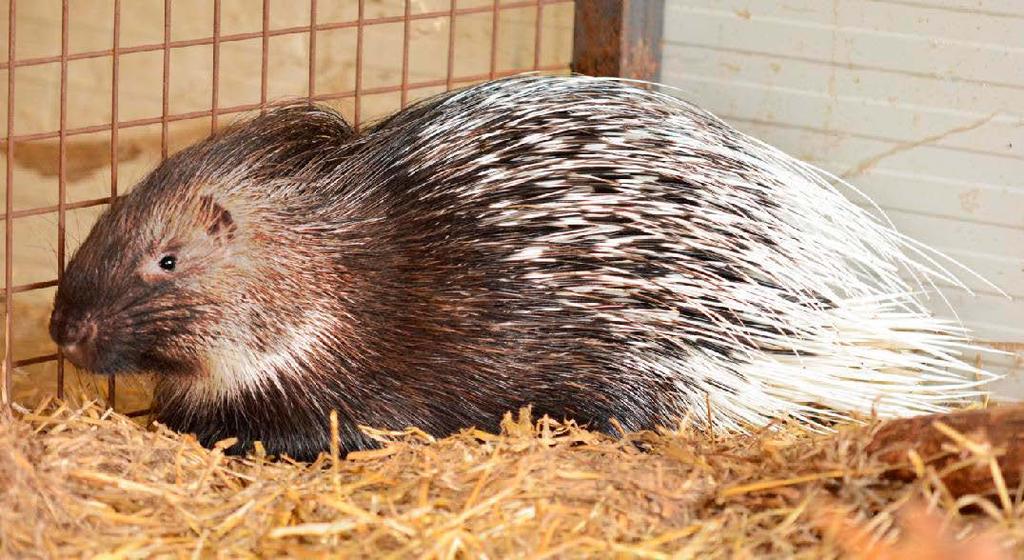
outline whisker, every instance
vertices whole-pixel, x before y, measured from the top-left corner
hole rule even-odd
[[[121,323],[119,327],[126,329],[139,329],[145,327],[151,327],[154,325],[168,324],[178,320],[187,319],[187,316],[173,316],[169,317],[159,317],[149,318],[137,321],[125,322]]]
[[[182,311],[191,311],[198,310],[203,307],[208,307],[204,304],[176,304],[153,308],[140,307],[128,313],[123,313],[119,314],[119,319],[132,319],[145,316],[153,316],[171,312]]]

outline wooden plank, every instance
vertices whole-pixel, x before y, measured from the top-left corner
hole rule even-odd
[[[1020,161],[991,155],[952,150],[939,146],[928,145],[898,152],[899,143],[855,136],[841,129],[831,131],[815,130],[736,117],[718,109],[727,109],[730,102],[708,97],[709,92],[691,98],[703,106],[707,106],[740,130],[769,142],[794,156],[839,174],[866,167],[848,179],[884,208],[907,210],[1017,229],[1024,236],[1024,217],[1020,210],[1024,204],[1024,187],[1017,182],[1021,166]],[[1007,247],[985,242],[983,246],[993,253],[1005,254]],[[910,235],[917,237],[929,233],[908,231]]]
[[[663,57],[662,80],[684,90],[683,96],[692,98],[718,113],[794,126],[818,127],[897,142],[917,142],[929,138],[928,144],[1017,158],[1024,163],[1024,113],[1015,110],[1022,95],[1020,90],[964,83],[953,84],[906,75],[836,67],[825,64],[778,60],[770,56],[736,53],[699,47],[683,47],[666,42]]]
[[[664,0],[582,0],[576,3],[572,70],[578,73],[595,76],[613,76],[652,81],[657,81],[660,75]]]
[[[766,52],[735,50],[717,44],[707,45],[688,41],[685,37],[677,41],[666,36],[662,58],[663,80],[668,81],[673,74],[691,74],[724,79],[737,79],[766,85],[803,89],[815,89],[822,92],[834,91],[845,96],[854,96],[881,101],[893,100],[900,104],[918,106],[925,110],[988,115],[994,113],[1013,113],[1013,109],[1018,107],[1021,89],[993,84],[945,80],[938,77],[836,64],[830,61],[781,57]]]
[[[768,53],[784,60],[792,59],[825,62],[838,66],[870,69],[973,83],[990,83],[1024,90],[1024,76],[1020,69],[1020,49],[980,40],[990,40],[985,34],[987,29],[979,29],[978,42],[942,41],[910,32],[896,33],[789,18],[767,16],[755,17],[745,11],[722,10],[705,1],[672,3],[665,16],[666,42],[708,45],[739,51]]]
[[[699,8],[734,14],[737,18],[753,20],[786,21],[807,24],[818,24],[834,27],[841,31],[863,31],[916,38],[925,38],[939,42],[965,42],[973,44],[988,44],[1001,48],[1024,48],[1024,35],[1020,31],[1020,18],[985,11],[992,0],[966,0],[975,3],[974,10],[950,10],[926,0],[897,1],[892,3],[860,0],[844,0],[837,2],[823,2],[819,0],[788,0],[784,3],[777,0],[717,0],[700,2],[688,1]],[[672,21],[672,12],[688,9],[688,4],[681,2],[671,2],[665,20]],[[668,31],[665,38],[669,40],[676,38]],[[1018,0],[1010,0],[1017,4],[1023,4]]]

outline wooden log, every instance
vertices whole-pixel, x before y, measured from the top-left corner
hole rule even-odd
[[[574,39],[572,68],[574,72],[594,76],[607,76],[656,81],[660,74],[664,4],[663,0],[581,0],[576,2],[574,21]]]
[[[917,473],[908,453],[912,449],[919,455],[925,465],[935,468],[945,485],[954,496],[969,494],[1001,494],[999,476],[1004,480],[1003,486],[1013,492],[1020,483],[1024,469],[1024,405],[1010,405],[982,409],[930,415],[890,421],[878,427],[865,451],[895,468],[882,475],[890,479],[909,481],[917,478]],[[991,460],[986,461],[985,456],[993,457],[999,471],[994,474]],[[952,468],[965,461],[970,463],[960,468]],[[957,441],[962,435],[968,443]]]

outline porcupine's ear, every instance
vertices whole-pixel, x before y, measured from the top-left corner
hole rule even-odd
[[[212,196],[207,195],[200,198],[200,216],[201,222],[205,227],[207,235],[216,240],[225,242],[230,241],[234,238],[237,227],[231,214],[228,210],[215,201]]]

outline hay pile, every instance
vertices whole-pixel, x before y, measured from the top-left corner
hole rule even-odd
[[[804,433],[795,426],[755,435],[713,439],[686,427],[672,433],[636,433],[617,440],[544,419],[533,424],[526,414],[507,418],[501,436],[472,431],[438,441],[412,431],[402,434],[377,433],[387,447],[339,460],[326,455],[312,465],[228,457],[160,427],[145,429],[132,420],[90,403],[80,408],[53,402],[33,410],[0,417],[0,557],[205,558],[364,556],[404,558],[521,557],[759,558],[770,557],[943,558],[990,559],[1018,557],[1024,549],[1024,511],[1020,490],[1009,501],[971,497],[953,500],[932,471],[910,484],[880,480],[881,466],[862,453],[869,437],[862,428],[827,436]]]

